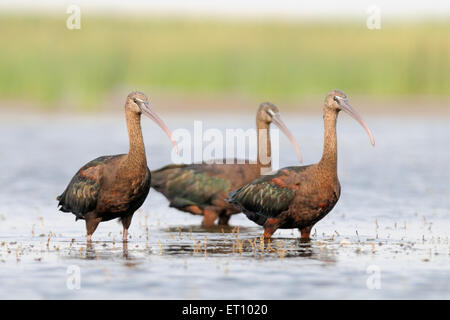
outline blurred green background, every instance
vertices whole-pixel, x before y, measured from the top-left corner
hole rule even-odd
[[[70,100],[69,108],[77,110],[95,110],[101,107],[98,102],[117,91],[135,89],[187,95],[217,97],[232,95],[288,100],[313,96],[324,96],[330,89],[339,88],[354,95],[400,99],[413,97],[447,99],[450,95],[450,23],[426,21],[419,22],[383,23],[382,30],[368,30],[365,23],[334,23],[318,22],[312,23],[240,21],[219,21],[211,19],[150,18],[138,17],[130,18],[83,16],[81,30],[66,29],[66,16],[2,15],[0,19],[0,100],[28,102],[34,108],[53,110]]]

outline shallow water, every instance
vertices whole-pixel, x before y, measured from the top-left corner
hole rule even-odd
[[[261,242],[262,229],[241,215],[232,216],[230,229],[206,230],[200,227],[200,218],[169,208],[165,198],[153,191],[141,209],[135,215],[130,229],[131,237],[126,249],[121,242],[121,225],[113,221],[100,224],[91,247],[86,244],[84,221],[74,222],[74,216],[57,211],[55,197],[63,191],[73,174],[86,162],[98,156],[126,152],[128,143],[123,119],[118,115],[106,117],[97,116],[85,117],[8,116],[0,118],[0,298],[117,299],[143,298],[158,299],[269,299],[354,298],[359,299],[396,298],[450,298],[449,238],[450,214],[449,182],[450,178],[450,118],[431,118],[367,117],[367,122],[374,133],[377,145],[373,149],[361,127],[346,115],[341,115],[338,123],[339,173],[342,189],[341,199],[331,213],[316,225],[311,243],[303,243],[298,240],[298,230],[277,230],[272,243]],[[313,116],[285,115],[285,121],[302,149],[305,164],[317,162],[321,155],[323,131],[320,114]],[[194,119],[203,119],[205,128],[253,128],[253,115],[246,115],[239,119],[228,116],[166,116],[164,120],[171,129],[182,127],[192,131]],[[170,142],[152,122],[144,120],[143,124],[150,169],[156,169],[170,161]],[[288,141],[280,134],[280,166],[297,165],[296,156]],[[78,267],[80,271],[80,289],[73,289],[68,281]]]

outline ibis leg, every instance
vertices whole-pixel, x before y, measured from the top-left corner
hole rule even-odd
[[[86,222],[87,240],[89,242],[91,242],[91,238],[101,220],[102,219],[97,217],[93,218],[90,218],[86,217]]]
[[[307,227],[300,229],[299,230],[301,234],[301,239],[304,240],[310,240],[310,234],[312,227],[313,226],[308,226],[310,227]]]
[[[122,247],[123,251],[122,249],[123,257],[126,259],[128,259],[128,251],[127,242],[123,242],[123,249]]]
[[[264,225],[264,238],[266,239],[270,239],[274,232],[278,229],[279,225],[279,220],[276,218],[268,218]]]
[[[218,225],[221,226],[227,226],[229,222],[231,216],[227,214],[226,215],[226,211],[225,213],[221,214],[219,217]]]
[[[218,216],[217,212],[214,210],[209,208],[205,208],[207,209],[204,209],[203,214],[202,226],[205,227],[210,227],[214,226],[214,223]]]
[[[270,239],[273,234],[276,230],[276,229],[269,227],[265,227],[264,232],[264,238],[266,239]]]
[[[132,217],[132,215],[128,215],[130,216],[123,217],[121,220],[123,227],[123,242],[127,242],[128,234],[128,229],[131,223]]]

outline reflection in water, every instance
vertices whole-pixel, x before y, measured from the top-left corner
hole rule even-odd
[[[207,233],[212,231],[197,226],[197,229],[189,228],[179,228],[182,230],[188,230],[188,240],[182,235],[175,241],[170,242],[161,247],[161,254],[177,256],[181,256],[185,255],[192,256],[234,256],[252,258],[271,258],[275,259],[294,258],[302,257],[329,263],[335,262],[335,258],[331,254],[324,250],[317,244],[310,241],[306,242],[295,238],[281,238],[266,240],[261,237],[257,237],[245,233],[237,233],[235,228],[231,228],[225,238],[220,232],[215,236]],[[253,231],[255,228],[247,228]],[[240,228],[240,232],[244,229]]]
[[[257,231],[258,233],[261,229],[257,227],[253,227],[231,226],[230,225],[224,226],[220,226],[216,225],[209,227],[204,227],[200,225],[184,225],[177,227],[172,227],[174,231],[188,233],[215,233],[219,234],[224,233],[224,234],[233,233],[248,233]]]
[[[85,259],[89,260],[98,259],[98,256],[96,251],[95,248],[94,244],[91,242],[86,242],[85,257]]]
[[[79,243],[79,245],[76,249],[71,247],[67,252],[67,255],[62,255],[67,258],[71,258],[91,260],[112,260],[123,259],[129,261],[135,260],[135,257],[129,253],[128,246],[128,242],[120,243],[122,246],[122,252],[116,250],[118,249],[115,244],[116,243],[112,243],[112,247],[110,246],[111,242],[110,241],[102,242],[101,241],[89,242],[86,241],[85,243]],[[78,252],[80,254],[75,254]]]
[[[77,243],[62,256],[71,259],[75,259],[115,261],[124,260],[126,266],[135,266],[137,261],[141,261],[155,255],[161,256],[188,257],[229,257],[233,258],[272,259],[306,258],[327,263],[333,263],[337,261],[334,253],[324,249],[323,243],[311,241],[307,242],[297,238],[278,238],[267,240],[259,236],[255,236],[251,233],[237,233],[237,231],[242,232],[243,228],[230,228],[227,233],[220,231],[216,232],[196,226],[179,228],[176,238],[170,229],[162,232],[165,240],[154,243],[143,242],[117,243],[109,241],[100,241]],[[152,252],[151,247],[155,247],[155,252]],[[248,230],[255,231],[253,227]]]

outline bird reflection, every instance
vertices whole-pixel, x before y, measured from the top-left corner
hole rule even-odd
[[[129,254],[128,246],[128,242],[121,242],[122,246],[122,250],[121,254],[116,254],[118,253],[115,249],[113,250],[108,246],[108,242],[92,242],[87,241],[86,244],[83,257],[79,257],[88,260],[110,260],[120,258],[122,258],[128,261],[134,260],[133,256]],[[103,247],[100,249],[96,249],[96,245]],[[83,251],[81,249],[80,253]]]
[[[228,256],[238,256],[252,258],[270,258],[279,259],[300,257],[329,262],[334,262],[335,258],[330,253],[324,252],[316,242],[312,241],[305,241],[301,239],[293,238],[286,238],[264,239],[260,237],[244,235],[235,233],[228,234],[225,239],[222,234],[215,237],[203,237],[192,230],[190,232],[191,236],[189,239],[183,238],[179,240],[165,244],[161,249],[161,254],[165,255],[184,256],[215,256],[219,257]]]
[[[328,263],[336,263],[335,253],[331,250],[326,249],[326,243],[318,241],[295,238],[281,238],[265,239],[258,235],[258,228],[244,228],[232,227],[212,229],[198,226],[172,227],[166,232],[172,236],[168,240],[142,244],[138,242],[134,243],[105,241],[87,242],[77,249],[79,253],[78,258],[89,260],[123,260],[124,266],[133,267],[145,260],[148,256],[153,255],[152,248],[158,248],[156,253],[163,256],[192,257],[232,257],[255,259],[278,259],[305,258]],[[73,258],[73,254],[68,254]]]

